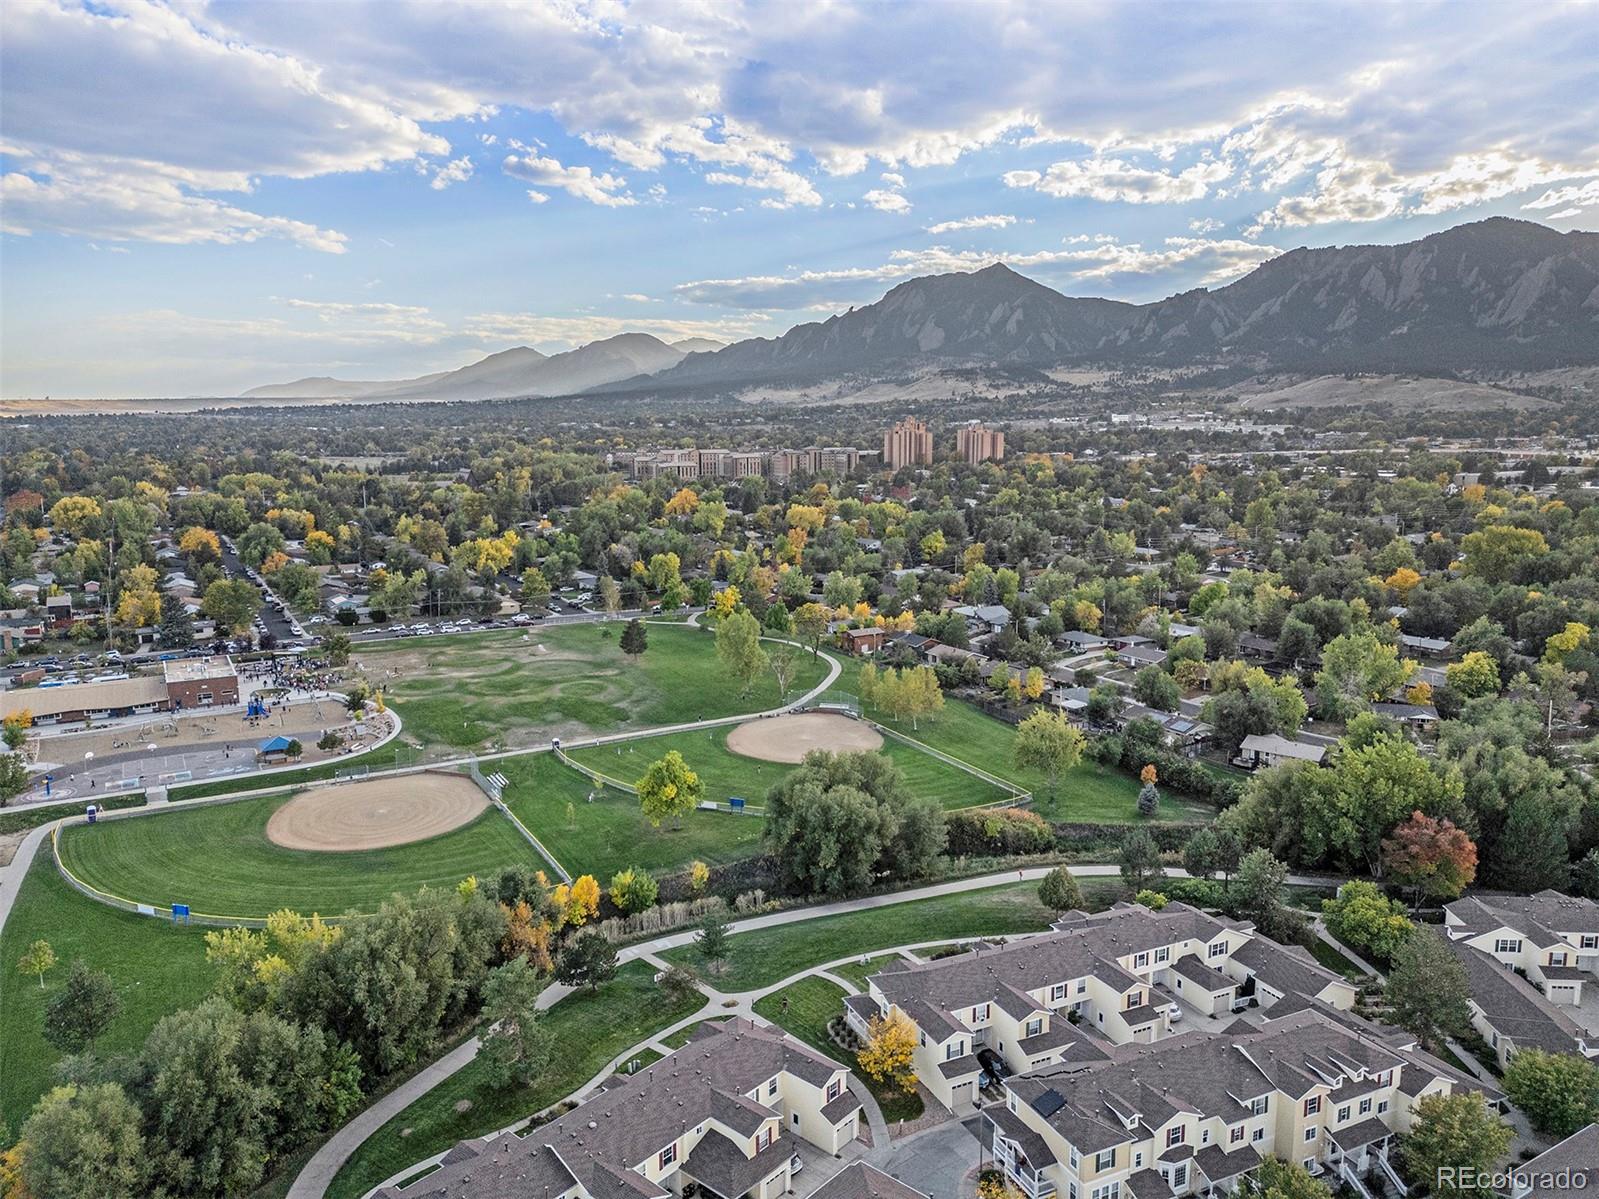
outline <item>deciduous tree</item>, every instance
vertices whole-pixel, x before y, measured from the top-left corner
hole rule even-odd
[[[641,809],[654,827],[659,828],[664,821],[671,820],[675,827],[680,827],[682,817],[696,808],[703,795],[703,785],[698,774],[689,767],[678,750],[670,750],[661,758],[652,763],[637,783]]]
[[[914,1093],[917,1083],[914,1065],[914,1053],[917,1043],[917,1031],[908,1019],[896,1012],[888,1017],[876,1016],[871,1019],[867,1041],[856,1055],[863,1071],[879,1083],[891,1083],[907,1093]]]
[[[122,1005],[114,982],[106,973],[92,969],[81,959],[73,959],[66,981],[45,1006],[44,1035],[49,1042],[64,1053],[73,1054],[92,1049],[95,1043],[120,1013]]]
[[[590,930],[579,933],[567,942],[557,960],[555,974],[557,980],[566,985],[595,991],[615,977],[618,966],[617,952],[610,940],[597,931]]]
[[[1072,769],[1080,762],[1085,744],[1082,733],[1073,726],[1063,713],[1041,710],[1027,717],[1018,727],[1012,748],[1013,763],[1019,768],[1042,770],[1047,776],[1050,795],[1055,796],[1059,777]]]
[[[1464,831],[1447,819],[1434,819],[1416,810],[1409,819],[1396,827],[1391,836],[1383,841],[1382,859],[1385,870],[1395,885],[1412,888],[1417,895],[1433,900],[1456,899],[1475,878],[1477,865],[1476,846]]]
[[[1083,908],[1084,902],[1082,892],[1077,880],[1066,866],[1062,865],[1054,868],[1045,875],[1039,886],[1039,900],[1050,910],[1058,912]]]
[[[489,972],[484,985],[482,1015],[490,1030],[482,1037],[480,1049],[487,1079],[492,1087],[529,1086],[538,1079],[548,1065],[554,1046],[554,1034],[538,1019],[537,1000],[543,984],[525,957],[517,957]]]
[[[1487,1181],[1510,1148],[1513,1132],[1485,1103],[1481,1094],[1470,1090],[1424,1096],[1416,1102],[1411,1130],[1402,1140],[1400,1152],[1402,1171],[1407,1180],[1439,1199],[1489,1199],[1495,1193]],[[1472,1178],[1482,1180],[1480,1184],[1458,1181]]]
[[[1599,1119],[1599,1064],[1577,1054],[1556,1054],[1533,1048],[1522,1048],[1509,1062],[1504,1077],[1506,1091],[1513,1103],[1527,1115],[1536,1129],[1556,1138],[1564,1138]]]
[[[1414,1034],[1428,1047],[1439,1045],[1444,1037],[1463,1033],[1469,1025],[1469,986],[1464,967],[1437,932],[1426,925],[1412,928],[1394,954],[1385,994],[1394,1021]]]

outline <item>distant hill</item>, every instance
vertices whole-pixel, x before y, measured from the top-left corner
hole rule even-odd
[[[647,334],[626,333],[548,357],[525,346],[507,350],[455,371],[399,382],[363,383],[316,377],[246,392],[248,398],[472,399],[723,387],[784,387],[848,375],[858,382],[895,374],[991,367],[1038,370],[1077,363],[1105,366],[1218,364],[1306,375],[1372,373],[1398,376],[1479,370],[1524,371],[1599,365],[1599,233],[1557,231],[1533,222],[1494,217],[1396,246],[1364,245],[1291,250],[1217,290],[1198,289],[1145,305],[1064,295],[997,263],[980,270],[923,277],[901,282],[877,301],[819,322],[798,325],[779,337],[746,339],[729,345],[696,337],[669,344]],[[1389,395],[1419,395],[1415,389],[1389,388]]]

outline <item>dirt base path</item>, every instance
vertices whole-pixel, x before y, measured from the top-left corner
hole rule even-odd
[[[727,737],[727,748],[734,753],[761,760],[792,764],[801,762],[806,753],[817,749],[839,752],[875,751],[883,746],[883,737],[868,724],[834,713],[807,712],[754,720],[738,726]]]
[[[269,819],[265,833],[272,842],[285,848],[316,851],[351,851],[388,847],[433,838],[468,823],[490,806],[487,795],[467,777],[429,771],[398,778],[341,784],[302,793],[278,809]]]

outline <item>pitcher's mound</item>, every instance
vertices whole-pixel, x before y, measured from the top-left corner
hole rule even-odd
[[[468,777],[435,772],[424,772],[396,778],[347,783],[301,793],[277,809],[267,822],[267,839],[284,848],[317,851],[352,851],[387,847],[433,838],[468,823],[484,811],[489,802],[482,790]]]
[[[838,752],[874,751],[882,747],[883,737],[867,723],[832,713],[808,712],[751,721],[735,728],[727,737],[727,748],[736,754],[767,761],[795,764],[801,762],[806,753],[817,749]]]

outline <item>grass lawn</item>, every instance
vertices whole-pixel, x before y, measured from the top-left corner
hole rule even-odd
[[[213,976],[204,959],[203,929],[176,927],[167,922],[111,909],[73,891],[60,877],[47,851],[37,856],[23,881],[0,941],[0,1118],[16,1133],[36,1100],[53,1083],[52,1070],[60,1055],[42,1036],[44,1005],[65,981],[70,962],[77,957],[114,978],[122,1003],[122,1011],[96,1047],[101,1055],[134,1052],[157,1021],[171,1012],[197,1004],[208,994]],[[15,965],[29,945],[40,938],[50,943],[59,961],[40,990],[36,977],[20,975]]]
[[[26,831],[66,816],[82,816],[82,805],[56,804],[21,808],[0,813],[0,836]],[[108,796],[96,799],[95,803],[101,811],[116,810],[143,806],[145,799],[143,793],[132,795]]]
[[[388,1177],[466,1137],[478,1136],[512,1123],[561,1100],[596,1076],[613,1057],[651,1036],[653,1032],[693,1013],[700,999],[673,1006],[653,981],[654,968],[645,962],[627,962],[614,980],[594,993],[580,993],[560,1001],[544,1017],[545,1025],[555,1034],[555,1051],[546,1076],[529,1088],[490,1089],[476,1060],[396,1116],[364,1143],[339,1172],[327,1192],[327,1199],[356,1199]]]
[[[858,954],[937,939],[1043,931],[1054,917],[1037,899],[1037,882],[1025,882],[886,906],[737,934],[730,939],[731,955],[723,973],[714,977],[716,988],[730,992],[763,988],[812,966]],[[696,970],[702,967],[694,945],[668,950],[661,956]],[[1085,894],[1101,880],[1083,880]]]
[[[1320,965],[1353,981],[1367,977],[1367,973],[1342,953],[1318,937],[1313,940],[1309,949]]]
[[[1063,821],[1119,822],[1137,820],[1136,799],[1140,783],[1120,770],[1085,761],[1059,778],[1054,798],[1048,794],[1048,778],[1042,772],[1018,768],[1011,759],[1016,729],[958,698],[947,697],[941,714],[913,729],[908,722],[894,723],[875,711],[867,713],[876,721],[960,760],[1035,793],[1034,809],[1050,820]],[[1162,788],[1160,820],[1212,819],[1216,813],[1212,807],[1177,796]],[[833,688],[854,693],[860,665],[850,659]]]
[[[858,960],[830,968],[829,972],[852,982],[864,993],[867,989],[867,978],[895,964],[906,964],[904,958],[899,953],[889,953],[867,958],[864,963]]]
[[[667,1036],[659,1038],[661,1043],[673,1049],[681,1048],[686,1045],[703,1026],[710,1021],[707,1020],[688,1025]],[[711,1020],[716,1020],[726,1017],[712,1017]]]
[[[360,648],[355,661],[403,719],[406,734],[430,747],[471,750],[532,746],[557,735],[569,738],[765,710],[809,689],[826,676],[827,661],[805,654],[786,697],[779,697],[773,676],[767,672],[743,697],[730,685],[717,657],[712,633],[688,627],[648,625],[648,650],[634,663],[617,648],[623,624],[612,622],[391,642]]]
[[[759,854],[763,820],[761,816],[698,811],[687,814],[681,829],[653,828],[640,811],[638,798],[613,788],[594,789],[587,779],[547,753],[502,760],[494,765],[510,781],[503,798],[510,808],[574,876],[591,872],[605,885],[616,871],[633,865],[652,871],[674,871],[697,859],[715,865]],[[573,823],[568,824],[567,805],[573,809]]]
[[[585,747],[572,752],[571,757],[598,771],[631,783],[641,776],[651,762],[675,748],[702,778],[707,799],[724,801],[730,796],[742,796],[757,806],[763,802],[767,790],[793,770],[794,766],[749,758],[727,750],[726,741],[731,728],[723,727],[647,737],[614,745]],[[911,795],[930,798],[948,810],[1004,800],[1006,791],[894,739],[886,739],[882,752],[902,770]]]
[[[924,1105],[918,1093],[907,1094],[893,1085],[878,1082],[859,1069],[855,1056],[833,1044],[827,1033],[827,1023],[841,1012],[845,992],[834,983],[816,976],[809,976],[756,1001],[754,1011],[818,1051],[849,1066],[876,1098],[886,1120],[890,1122],[915,1119],[922,1114]]]
[[[451,887],[470,874],[485,877],[511,864],[541,864],[534,850],[496,809],[489,809],[471,823],[434,839],[378,850],[346,852],[315,852],[284,849],[266,839],[266,821],[288,797],[266,797],[67,829],[61,837],[61,859],[77,877],[104,892],[156,905],[185,902],[197,913],[258,917],[286,907],[305,913],[340,914],[348,910],[373,911],[394,892],[411,893],[424,885]]]

